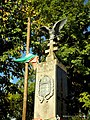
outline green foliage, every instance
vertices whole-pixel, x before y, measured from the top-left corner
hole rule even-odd
[[[8,0],[6,1],[4,0],[0,2],[0,36],[0,86],[1,100],[2,112],[0,120],[1,119],[8,119],[6,115],[10,114],[10,117],[16,117],[17,119],[21,119],[23,89],[23,85],[24,69],[24,65],[13,62],[13,58],[17,58],[21,56],[21,52],[25,51],[26,49],[27,24],[27,17],[30,16],[31,18],[31,42],[30,47],[32,48],[32,52],[38,54],[40,58],[40,61],[44,61],[46,56],[44,51],[47,47],[48,40],[43,39],[45,38],[48,39],[48,35],[45,35],[40,32],[39,29],[42,26],[47,26],[49,27],[53,22],[53,24],[57,21],[64,18],[67,18],[67,22],[61,31],[60,36],[60,41],[58,41],[58,51],[56,54],[58,59],[66,66],[68,73],[69,89],[69,93],[67,101],[69,114],[71,114],[78,113],[78,109],[82,107],[78,103],[79,94],[86,91],[88,92],[90,88],[88,84],[89,83],[90,83],[89,79],[90,71],[90,33],[87,29],[90,24],[90,6],[89,2],[85,5],[83,0],[65,1],[67,0],[43,0],[45,1],[39,0],[12,0]],[[33,110],[32,110],[34,94],[34,84],[33,86],[30,82],[30,88],[28,88],[29,93],[28,102],[28,108],[27,119],[31,119],[33,115]],[[34,81],[35,79],[30,65],[29,67],[29,79],[30,81]],[[14,77],[18,78],[18,79],[22,80],[22,82],[17,83],[16,85],[11,83],[10,81],[14,79]],[[85,101],[85,105],[87,108],[87,104]],[[86,84],[83,82],[86,81]],[[85,99],[87,98],[86,96]],[[88,98],[87,101],[89,100]]]
[[[82,107],[86,108],[84,109],[89,108],[90,111],[90,94],[88,92],[84,92],[80,94],[80,96],[79,101],[83,103],[83,106]]]

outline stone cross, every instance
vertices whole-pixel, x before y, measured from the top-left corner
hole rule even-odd
[[[56,44],[53,40],[52,41],[51,39],[49,45],[48,43],[49,49],[44,51],[46,52],[44,53],[49,53],[46,59],[46,61],[49,60],[47,61],[51,60],[54,60],[56,57],[54,53],[54,51],[55,51],[59,48],[53,46]]]

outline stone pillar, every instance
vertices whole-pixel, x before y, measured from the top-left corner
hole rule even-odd
[[[67,92],[67,86],[66,71],[65,67],[60,63],[59,63],[57,59],[49,59],[49,55],[46,59],[46,62],[39,63],[37,67],[36,78],[35,96],[35,100],[34,104],[35,102],[34,109],[34,119],[36,119],[37,117],[37,119],[41,118],[42,120],[47,119],[52,119],[56,118],[56,114],[57,115],[61,116],[63,113],[65,116],[66,112],[66,106],[64,100],[65,96],[66,98]]]

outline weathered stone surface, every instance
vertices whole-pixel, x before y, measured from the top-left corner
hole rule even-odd
[[[40,118],[44,119],[55,118],[57,114],[58,114],[60,117],[62,113],[65,114],[66,110],[66,106],[63,100],[62,99],[63,97],[64,99],[67,94],[67,85],[66,74],[66,70],[64,66],[62,64],[58,63],[57,59],[53,59],[55,60],[47,60],[46,62],[40,63],[39,63],[37,67],[36,78],[36,82],[35,95],[35,99],[34,114],[34,118]]]

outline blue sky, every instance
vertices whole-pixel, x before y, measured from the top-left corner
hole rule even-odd
[[[88,31],[90,31],[90,25],[88,28]]]
[[[13,77],[15,78],[10,80],[12,83],[16,83],[19,79],[17,77]],[[21,51],[22,57],[25,57],[26,53],[26,51],[22,52]],[[30,47],[30,52],[32,55],[32,51]],[[24,62],[23,64],[25,64]],[[23,77],[24,77],[24,76],[23,75]]]
[[[87,0],[85,0],[84,3],[85,4],[89,1]]]

